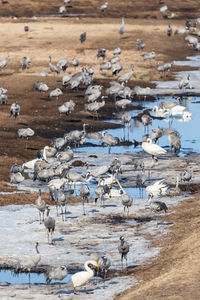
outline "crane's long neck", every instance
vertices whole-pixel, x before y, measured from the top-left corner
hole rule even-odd
[[[117,178],[116,177],[116,181],[122,191],[125,193],[125,191]]]
[[[35,247],[37,254],[41,254],[40,253],[38,249],[38,244],[36,244]]]

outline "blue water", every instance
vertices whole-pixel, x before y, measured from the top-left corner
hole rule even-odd
[[[0,273],[0,282],[7,282],[11,284],[28,284],[29,282],[29,274],[27,273],[15,273],[10,270],[1,270]],[[45,278],[44,273],[33,273],[32,271],[30,278],[31,285],[32,284],[45,284],[46,282]],[[72,274],[69,274],[60,282],[65,283],[69,282],[70,279]],[[52,280],[51,283],[54,283],[59,282],[59,281]]]
[[[169,126],[179,132],[181,137],[181,150],[178,156],[184,156],[188,154],[188,152],[200,152],[200,135],[198,135],[197,128],[199,127],[200,105],[200,97],[195,97],[191,100],[185,97],[180,105],[184,105],[186,107],[186,111],[192,112],[192,117],[190,121],[186,122],[183,121],[182,116],[177,116],[170,120],[170,125],[168,116],[164,119],[153,119],[152,124],[147,131],[141,123],[136,121],[134,117],[136,117],[141,111],[134,110],[129,112],[132,117],[132,126],[129,128],[122,128],[112,129],[106,130],[107,133],[119,138],[121,140],[123,140],[125,130],[125,134],[126,140],[128,135],[128,129],[129,131],[129,139],[132,143],[134,139],[137,141],[142,141],[142,136],[147,133],[151,134],[152,128],[169,128]],[[91,142],[95,144],[95,148],[92,146],[81,147],[80,152],[97,153],[108,153],[109,150],[108,147],[102,147],[100,141],[96,140],[86,139],[86,142]],[[123,154],[134,153],[142,151],[141,146],[134,147],[134,145],[129,146],[115,146],[111,147],[111,154]],[[177,98],[167,97],[163,97],[155,100],[155,102],[145,102],[145,109],[152,109],[155,105],[159,105],[160,102],[167,101],[175,101]],[[170,145],[167,136],[163,136],[159,141],[159,145],[163,147],[170,151]],[[120,124],[120,120],[113,119],[111,120],[106,120],[106,122],[114,122]],[[154,116],[154,112],[150,112],[152,116]]]

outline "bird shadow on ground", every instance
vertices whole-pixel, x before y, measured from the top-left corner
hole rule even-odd
[[[85,289],[82,289],[77,291],[77,295],[84,294],[93,294],[95,290],[97,290],[101,288],[99,287],[95,288]],[[62,291],[58,291],[56,294],[56,295],[63,294],[67,294],[71,295],[69,294],[74,294],[73,290],[66,291],[64,290],[60,290]]]

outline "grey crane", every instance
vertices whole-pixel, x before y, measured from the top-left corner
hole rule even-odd
[[[148,53],[142,54],[144,60],[151,60],[156,58],[156,53],[153,51]]]
[[[30,272],[32,268],[37,266],[41,259],[41,256],[38,248],[39,244],[37,241],[35,245],[36,254],[31,256],[30,255],[22,259],[20,259],[17,265],[17,270],[21,269],[22,270],[28,271],[29,275],[29,288],[31,283],[30,278]]]
[[[73,157],[74,154],[73,151],[70,146],[67,146],[67,149],[66,149],[58,154],[57,159],[58,157],[58,159],[61,163],[65,162],[65,163],[70,161]]]
[[[103,87],[104,86],[98,85],[89,85],[86,90],[85,92],[85,96],[90,95],[94,93],[101,92],[101,91]]]
[[[110,191],[110,187],[106,184],[104,185],[99,185],[95,188],[95,192],[96,196],[95,198],[95,202],[96,204],[99,198],[101,202],[101,204],[104,208],[104,198],[105,194],[109,195]]]
[[[29,69],[31,64],[31,61],[29,57],[28,56],[24,56],[20,61],[20,65],[23,71],[23,69]]]
[[[139,39],[137,39],[136,43],[137,41],[137,49],[139,50],[143,50],[144,49],[146,44],[145,43],[145,42]]]
[[[50,71],[57,74],[57,76],[60,72],[60,67],[57,66],[53,64],[52,64],[51,60],[52,62],[52,58],[53,57],[49,56],[49,65]]]
[[[106,55],[106,49],[104,48],[99,48],[97,51],[97,58],[101,58],[99,57],[103,58],[103,61],[105,59]]]
[[[53,268],[47,269],[48,270],[44,273],[45,275],[46,283],[49,284],[53,280],[57,280],[62,281],[67,275],[68,274],[67,267],[63,265],[64,266],[55,267],[51,267]]]
[[[187,87],[191,88],[190,79],[190,74],[187,75],[187,76],[181,79],[178,86],[179,86],[179,89],[187,88]]]
[[[128,99],[123,99],[119,100],[115,102],[115,106],[118,108],[125,109],[127,105],[130,105],[132,101]]]
[[[20,112],[21,109],[19,104],[18,104],[16,100],[15,102],[11,104],[10,111],[10,118],[12,115],[15,119],[19,116]]]
[[[44,223],[44,215],[46,207],[46,202],[42,199],[41,194],[41,189],[39,189],[39,193],[38,197],[35,202],[35,205],[38,210],[39,213],[40,225],[43,221]],[[41,217],[42,214],[42,219]]]
[[[16,173],[11,172],[10,175],[10,183],[17,184],[22,182],[22,180],[23,182],[25,178],[24,177],[20,172],[16,172]]]
[[[59,205],[61,209],[62,220],[64,221],[65,220],[64,215],[65,213],[66,215],[66,204],[68,203],[69,199],[69,195],[73,194],[74,190],[70,189],[71,190],[66,190],[64,189],[65,185],[65,182],[62,187],[61,189],[60,187],[60,189],[56,191],[55,196],[56,194],[56,201],[57,205]],[[64,213],[63,210],[63,205],[64,207]]]
[[[51,237],[51,244],[53,243],[52,238],[53,232],[54,234],[55,226],[55,219],[53,217],[49,216],[50,209],[49,206],[46,207],[47,211],[47,215],[45,219],[44,220],[44,225],[47,231],[48,245],[49,243],[49,234]]]
[[[152,117],[147,114],[143,114],[141,117],[142,124],[145,126],[143,127],[147,129],[148,132],[149,125],[152,125]]]
[[[9,56],[0,60],[0,69],[4,69],[8,64],[10,60],[10,57]]]
[[[142,169],[141,173],[137,174],[136,177],[136,185],[139,189],[140,198],[142,197],[143,199],[143,190],[145,182],[147,178],[144,172],[144,169]]]
[[[191,180],[192,176],[192,175],[188,170],[184,170],[180,173],[180,177],[181,181],[188,182]]]
[[[79,66],[80,63],[78,59],[77,58],[73,58],[72,60],[72,64],[75,68]]]
[[[97,262],[98,262],[99,267],[99,271],[103,273],[103,278],[105,279],[108,272],[109,267],[110,269],[111,264],[111,260],[107,257],[104,255],[100,257],[99,257]]]
[[[94,178],[98,178],[99,176],[104,174],[108,172],[110,170],[110,166],[108,165],[100,165],[102,166],[98,166],[94,168],[90,169],[87,170],[86,177],[89,178],[90,176]]]
[[[123,66],[119,63],[116,63],[112,65],[112,75],[116,75],[121,71],[123,70]]]
[[[64,114],[68,115],[71,114],[72,111],[74,111],[76,103],[75,105],[75,102],[73,100],[69,100],[71,101],[66,102],[62,105],[58,107],[58,110],[60,114]]]
[[[94,73],[94,68],[93,70],[92,66],[86,66],[85,68],[85,72],[90,75],[93,75]]]
[[[0,94],[0,104],[4,104],[4,105],[8,104],[8,96],[4,94]]]
[[[109,70],[113,67],[112,66],[111,62],[107,61],[108,62],[104,62],[100,64],[100,71],[105,70]]]
[[[25,149],[27,149],[28,139],[28,138],[33,136],[35,134],[34,130],[33,130],[30,128],[21,128],[19,129],[18,130],[18,134],[19,138],[26,138],[26,144]]]
[[[162,137],[164,133],[163,130],[164,129],[158,128],[154,128],[156,129],[152,129],[152,131],[149,137],[150,137],[153,142],[154,140],[156,144],[157,142],[158,141],[160,137]]]
[[[172,34],[172,28],[170,24],[168,24],[167,31],[167,36],[171,36]]]
[[[129,243],[126,241],[125,240],[123,236],[120,236],[120,240],[118,244],[118,250],[121,255],[121,260],[122,270],[123,268],[123,259],[125,259],[126,261],[126,267],[127,269],[127,255],[129,251]]]
[[[127,83],[131,78],[134,74],[134,66],[131,66],[131,71],[128,72],[118,77],[117,80],[118,82],[123,83],[123,82]]]
[[[120,55],[122,51],[120,47],[118,47],[113,50],[113,55]]]
[[[129,214],[129,207],[131,207],[133,202],[133,198],[127,194],[127,193],[122,190],[121,191],[121,200],[124,207],[124,214],[126,209],[127,209],[127,217]]]
[[[163,134],[168,136],[168,139],[172,148],[173,148],[175,153],[179,153],[181,146],[181,139],[180,134],[176,130],[169,128],[170,129],[165,129],[163,130]]]
[[[81,83],[82,78],[74,78],[72,77],[69,83],[70,83],[71,89],[73,90],[77,90],[79,87]]]
[[[102,12],[105,12],[107,10],[108,6],[108,2],[106,2],[102,5],[101,6],[100,8]]]
[[[83,210],[83,215],[85,215],[85,201],[88,202],[88,199],[90,195],[90,191],[88,185],[84,184],[80,189],[80,197],[82,198]]]
[[[65,139],[69,142],[71,142],[78,146],[79,146],[80,143],[84,143],[86,134],[86,128],[87,124],[83,123],[83,129],[81,130],[73,130],[66,134],[65,135]]]
[[[54,138],[52,141],[52,145],[58,150],[60,150],[66,145],[67,141],[65,137],[64,138],[60,137],[61,138]]]
[[[119,30],[119,34],[122,34],[120,35],[124,34],[125,30],[125,26],[124,17],[122,19],[121,25]]]
[[[87,34],[85,33],[87,32],[84,32],[80,34],[80,42],[82,43],[86,41]]]
[[[149,202],[150,208],[154,211],[158,212],[163,211],[166,213],[168,210],[168,208],[165,202],[161,201],[152,201],[153,194],[149,194],[148,196],[149,196],[148,200]]]
[[[98,118],[98,111],[105,105],[105,101],[104,100],[100,102],[97,102],[97,101],[87,104],[85,104],[85,110],[88,110],[90,112],[95,112],[97,116],[97,120]]]
[[[92,102],[96,101],[101,95],[101,90],[99,89],[93,89],[92,93],[89,94],[85,96],[85,101],[89,103]]]
[[[57,67],[64,72],[65,70],[66,72],[66,70],[69,66],[69,62],[67,58],[62,58],[60,59],[59,59],[57,63]]]
[[[61,89],[60,88],[56,88],[56,89],[49,91],[48,92],[48,98],[51,99],[53,97],[57,98],[56,99],[56,107],[58,103],[58,97],[61,95],[63,95],[63,93]]]
[[[71,78],[72,80],[72,75],[70,74],[65,74],[62,79],[62,85],[66,87],[70,82]]]
[[[37,82],[33,85],[32,90],[37,90],[41,92],[47,92],[49,88],[50,87],[46,86],[48,85],[42,82]]]
[[[18,172],[22,174],[24,171],[24,166],[22,165],[20,165],[16,163],[15,164],[11,166],[10,172],[13,173],[18,173]]]
[[[117,158],[115,158],[110,164],[109,168],[109,172],[111,172],[111,174],[116,174],[117,176],[120,171],[121,173],[121,161]]]
[[[119,138],[115,137],[114,138],[111,134],[107,134],[106,131],[103,131],[102,134],[102,145],[104,146],[108,146],[108,151],[110,154],[111,146],[117,145],[119,142]]]
[[[180,174],[180,179],[181,181],[189,183],[189,182],[192,178],[192,174],[187,170],[183,170]],[[187,187],[188,189],[188,186]]]

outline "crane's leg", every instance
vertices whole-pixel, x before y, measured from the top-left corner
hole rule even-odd
[[[83,207],[83,215],[86,215],[85,211],[85,207],[84,203],[85,204],[83,199],[82,203]]]
[[[31,285],[30,284],[30,269],[29,272],[29,289]]]
[[[44,214],[45,212],[43,210],[42,215],[42,222],[44,222]]]
[[[41,220],[41,212],[39,210],[39,215],[40,225],[42,223]]]

